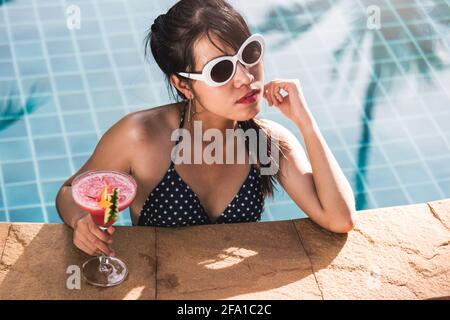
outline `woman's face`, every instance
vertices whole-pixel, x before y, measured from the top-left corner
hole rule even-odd
[[[248,120],[256,116],[261,109],[263,97],[263,86],[264,72],[262,59],[257,65],[249,68],[238,62],[235,74],[231,80],[222,86],[216,87],[212,87],[202,81],[192,81],[196,103],[197,113],[206,110],[219,116],[232,120],[243,121]],[[200,72],[208,61],[220,56],[237,54],[234,49],[224,44],[216,36],[210,35],[215,44],[223,50],[223,53],[209,40],[207,36],[202,37],[194,46],[195,67],[194,70]],[[254,103],[247,104],[237,103],[241,98],[254,88],[260,90]]]

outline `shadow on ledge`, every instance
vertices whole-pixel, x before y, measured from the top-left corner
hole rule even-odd
[[[157,280],[157,299],[323,299],[312,270],[311,262],[304,249],[293,221],[280,221],[210,226],[202,226],[180,229],[157,228],[157,259],[158,263]],[[346,235],[338,235],[341,240],[328,250],[327,257],[329,264],[345,244]],[[315,228],[321,228],[307,220]]]
[[[93,287],[82,280],[80,290],[69,290],[65,284],[70,275],[65,272],[70,265],[80,266],[89,258],[72,244],[72,232],[66,225],[36,224],[12,224],[0,266],[0,299],[322,299],[309,259],[302,245],[293,221],[281,221],[192,227],[172,229],[145,227],[117,227],[114,237],[114,248],[117,254],[129,267],[129,277],[119,286],[107,288]],[[345,243],[345,235],[338,244],[332,248],[333,254],[328,253],[327,258],[331,261]]]

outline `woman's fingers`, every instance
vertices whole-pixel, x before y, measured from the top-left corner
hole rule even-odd
[[[289,87],[285,84],[281,83],[279,87],[278,88],[277,95],[280,100],[281,104],[283,102],[286,97],[282,95],[282,91],[287,94],[286,95],[286,96],[290,94],[289,93],[287,89],[285,88]]]
[[[96,235],[91,233],[92,234],[86,234],[86,240],[91,244],[97,249],[98,249],[106,255],[111,255],[109,254],[113,251],[107,246],[107,244],[98,238],[97,239]]]
[[[106,243],[112,243],[112,237],[111,237],[106,233],[101,230],[94,224],[93,224],[89,226],[90,231],[98,238],[102,241]]]
[[[88,242],[81,239],[82,238],[77,238],[74,242],[77,247],[84,252],[89,255],[94,256],[96,255],[96,248]]]
[[[278,87],[277,86],[274,92],[274,94],[278,102],[281,103],[283,102],[283,98],[279,92],[280,88]]]
[[[273,102],[270,95],[270,81],[264,88],[265,91],[265,95],[268,101],[269,106],[272,106],[273,104]]]
[[[295,94],[296,90],[297,90],[296,86],[299,85],[297,79],[292,80],[273,80],[268,83],[264,86],[264,97],[267,99],[270,106],[275,105],[277,106],[282,103],[285,99],[281,93],[281,90],[284,90],[288,95]]]
[[[274,101],[274,104],[277,105],[279,104],[279,102],[276,96],[276,91],[277,85],[274,81],[271,86],[269,90],[271,96],[273,101]]]
[[[273,104],[273,102],[270,96],[270,93],[268,87],[265,87],[264,90],[264,96],[268,101],[269,106],[272,106]]]
[[[75,228],[74,233],[74,242],[76,246],[85,252],[91,255],[95,255],[96,252],[103,252],[104,254],[113,256],[114,254],[113,250],[109,248],[108,243],[112,243],[112,237],[105,232],[101,231],[93,221],[91,216],[88,213],[88,215],[80,219]],[[111,234],[114,233],[114,228],[110,227],[107,231]]]
[[[107,230],[107,232],[111,235],[115,232],[115,228],[112,226],[110,226]],[[112,241],[112,238],[111,239]]]

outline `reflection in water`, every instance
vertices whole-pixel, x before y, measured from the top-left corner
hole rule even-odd
[[[24,114],[30,114],[39,108],[38,107],[45,103],[46,98],[38,97],[34,96],[38,91],[36,86],[31,86],[30,91],[25,98],[25,102],[22,104],[19,97],[18,93],[12,90],[10,92],[4,99],[0,100],[0,132],[13,124],[24,116]]]
[[[275,49],[286,46],[287,42],[295,40],[314,25],[318,23],[332,7],[332,4],[327,0],[318,0],[316,1],[304,1],[286,6],[277,5],[269,9],[265,17],[265,21],[257,27],[260,32],[265,33],[276,31],[282,32],[283,36],[281,40],[272,47]]]
[[[34,97],[34,94],[38,93],[38,89],[36,85],[32,85],[30,88],[30,91],[24,99],[24,103],[21,102],[19,94],[16,88],[11,89],[9,93],[0,101],[0,131],[4,130],[9,127],[17,121],[21,119],[25,114],[30,114],[36,110],[37,110],[39,106],[46,102],[44,98],[40,98]],[[0,0],[0,6],[7,3],[14,1],[12,0]]]
[[[351,55],[354,65],[364,58],[361,53],[363,45],[369,41],[371,54],[370,78],[365,90],[363,105],[363,111],[360,122],[362,127],[357,156],[357,171],[355,175],[356,197],[356,206],[358,210],[366,208],[367,202],[363,181],[366,177],[371,140],[370,123],[373,119],[374,108],[377,104],[377,98],[383,95],[387,95],[393,80],[400,75],[404,77],[409,73],[419,73],[424,80],[432,83],[435,79],[432,74],[449,66],[449,47],[450,5],[444,1],[435,0],[424,3],[402,0],[390,1],[380,0],[338,1],[321,0],[317,1],[301,1],[292,5],[282,6],[277,5],[268,10],[265,21],[256,28],[266,33],[278,31],[286,35],[274,48],[279,48],[301,36],[333,10],[339,10],[350,31],[337,49],[333,51],[334,62],[330,77],[330,81],[336,81],[337,75],[342,76],[340,65],[344,57]],[[368,28],[368,6],[376,6],[380,11],[380,28]],[[357,70],[353,70],[345,76],[351,87],[357,74]]]

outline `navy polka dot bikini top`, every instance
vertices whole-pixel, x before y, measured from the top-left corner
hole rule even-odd
[[[196,193],[184,182],[175,169],[175,165],[172,160],[170,166],[166,174],[160,182],[150,193],[144,204],[139,216],[138,225],[143,226],[172,227],[181,227],[193,225],[228,223],[249,222],[259,221],[264,208],[264,196],[262,192],[260,178],[260,173],[255,164],[251,163],[249,172],[239,191],[225,209],[216,221],[212,221],[210,217],[202,205]],[[184,109],[181,114],[180,128],[183,128],[184,114]],[[177,145],[180,139],[178,139],[175,145]]]

